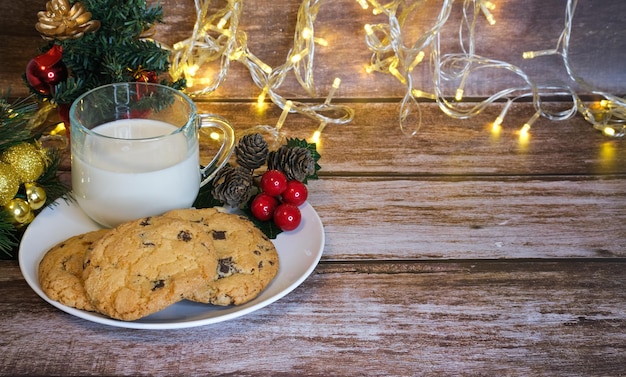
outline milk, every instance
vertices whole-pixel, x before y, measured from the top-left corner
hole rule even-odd
[[[103,142],[104,138],[88,135],[85,140],[82,155],[72,155],[72,171],[73,191],[80,207],[93,219],[104,226],[112,227],[129,220],[163,213],[171,209],[190,207],[196,197],[200,186],[200,176],[197,138],[187,138],[182,132],[161,138],[145,140],[128,140],[110,139]],[[142,119],[124,119],[104,124],[92,129],[96,133],[117,138],[130,138],[135,139],[155,137],[172,133],[177,127],[161,121]]]

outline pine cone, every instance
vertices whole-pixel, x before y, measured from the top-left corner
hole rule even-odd
[[[297,146],[293,147],[281,146],[278,150],[270,152],[268,155],[268,170],[279,170],[284,172],[288,179],[292,180],[293,179],[303,182],[308,176],[315,173],[315,161],[309,149]]]
[[[100,26],[100,22],[96,20],[91,20],[92,14],[86,10],[84,6],[79,1],[70,7],[68,0],[51,0],[46,3],[46,11],[41,11],[37,14],[39,22],[34,27],[41,33],[43,38],[47,40],[55,40],[78,39],[84,35],[84,33],[97,30]]]
[[[237,163],[241,166],[250,170],[256,169],[264,165],[266,161],[268,153],[268,145],[262,135],[258,133],[253,134],[248,134],[241,137],[238,144],[235,149]]]
[[[241,167],[235,167],[227,165],[217,173],[213,180],[213,186],[212,195],[218,200],[232,207],[237,207],[246,202],[252,193],[253,183],[252,171]]]

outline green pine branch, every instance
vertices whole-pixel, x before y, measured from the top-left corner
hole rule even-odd
[[[92,19],[100,21],[101,25],[97,31],[86,34],[80,38],[52,42],[42,48],[42,52],[47,51],[55,42],[63,48],[63,63],[68,67],[69,77],[66,82],[59,83],[50,97],[58,104],[70,104],[79,96],[87,91],[102,85],[119,82],[131,82],[136,80],[135,74],[143,70],[153,72],[158,76],[166,74],[169,69],[169,51],[162,48],[155,42],[141,37],[157,24],[163,22],[163,8],[158,4],[148,5],[146,0],[82,0],[83,4],[92,15]],[[180,89],[184,86],[184,82],[172,82],[167,79],[161,79],[160,83]],[[78,1],[71,1],[72,5]]]

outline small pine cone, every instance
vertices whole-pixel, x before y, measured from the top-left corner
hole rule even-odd
[[[251,171],[241,167],[235,167],[227,165],[218,172],[214,178],[213,183],[213,188],[212,193],[215,198],[232,207],[237,207],[246,202],[252,193],[253,183],[253,177]]]
[[[91,20],[92,14],[85,9],[84,5],[79,2],[74,3],[71,7],[68,0],[51,0],[46,3],[46,11],[41,11],[37,13],[38,21],[35,27],[45,40],[58,40],[77,39],[83,36],[87,32],[91,32],[97,30],[100,26],[100,22],[96,20]]]
[[[241,137],[238,144],[235,149],[237,163],[242,167],[250,170],[254,170],[264,165],[266,161],[268,153],[268,145],[262,135],[258,133],[253,134],[248,134]]]
[[[306,148],[300,147],[293,147],[281,146],[278,150],[270,152],[268,156],[268,170],[279,170],[285,173],[288,179],[303,182],[306,178],[306,177],[315,173],[315,161],[312,156],[311,151]]]

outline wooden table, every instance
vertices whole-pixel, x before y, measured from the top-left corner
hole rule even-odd
[[[469,122],[450,121],[434,109],[427,109],[434,120],[415,139],[402,136],[394,125],[382,123],[396,108],[389,103],[353,104],[358,114],[352,124],[327,129],[321,142],[321,179],[310,183],[310,200],[325,225],[326,243],[321,263],[300,287],[276,303],[238,319],[202,327],[177,330],[129,330],[92,323],[61,312],[38,297],[23,280],[16,262],[0,262],[1,374],[205,375],[417,375],[619,375],[626,365],[626,179],[623,162],[626,156],[624,141],[606,139],[579,120],[562,124],[540,123],[523,151],[514,133],[506,130],[495,139],[480,120]],[[237,127],[249,127],[246,104],[201,104],[229,117]],[[310,120],[291,115],[290,133],[304,138]],[[532,112],[522,106],[515,111]]]
[[[491,132],[491,123],[501,111],[502,103],[492,104],[482,115],[466,120],[452,120],[433,103],[421,103],[423,125],[416,137],[403,136],[397,124],[398,102],[404,92],[393,78],[366,75],[358,71],[369,54],[360,47],[364,24],[373,16],[361,15],[355,0],[330,2],[318,18],[320,32],[336,32],[342,37],[332,39],[339,47],[329,53],[320,48],[319,63],[326,68],[316,82],[327,85],[337,73],[345,73],[343,89],[334,102],[346,104],[355,109],[355,119],[345,126],[328,125],[318,147],[322,156],[320,179],[309,183],[309,201],[323,220],[326,242],[321,262],[303,284],[281,300],[243,317],[212,325],[178,330],[132,330],[97,324],[71,316],[46,303],[26,284],[16,261],[0,261],[0,375],[240,375],[244,376],[313,375],[425,375],[562,376],[623,375],[626,370],[626,140],[610,139],[597,132],[579,116],[562,123],[540,119],[533,125],[529,140],[519,138],[518,128],[536,112],[528,102],[514,104],[500,133]],[[502,2],[503,32],[481,48],[506,55],[518,41],[538,40],[537,47],[552,46],[551,37],[561,24],[563,6],[510,0]],[[245,10],[243,25],[258,56],[274,66],[281,62],[292,41],[293,27],[280,24],[295,18],[299,2],[283,0]],[[234,65],[225,86],[210,98],[197,101],[201,110],[224,115],[241,131],[258,124],[275,124],[281,113],[274,105],[261,115],[254,108],[256,89],[244,68]],[[8,7],[2,19],[7,26],[0,39],[8,61],[2,67],[0,83],[18,86],[24,64],[40,42],[32,27],[36,10],[42,9],[44,1]],[[160,34],[175,40],[187,36],[191,11],[182,2],[164,1],[173,21]],[[618,73],[600,77],[613,91],[624,93],[622,50],[610,48],[602,58]],[[300,115],[289,115],[283,129],[291,137],[309,138],[318,124]],[[496,78],[467,96],[479,98],[499,82]],[[551,32],[528,34],[524,32],[546,23],[555,27]],[[597,60],[584,60],[584,73],[593,72]],[[541,66],[548,77],[558,68]],[[608,26],[616,11],[602,16]],[[62,173],[67,180],[69,165],[65,163]]]

